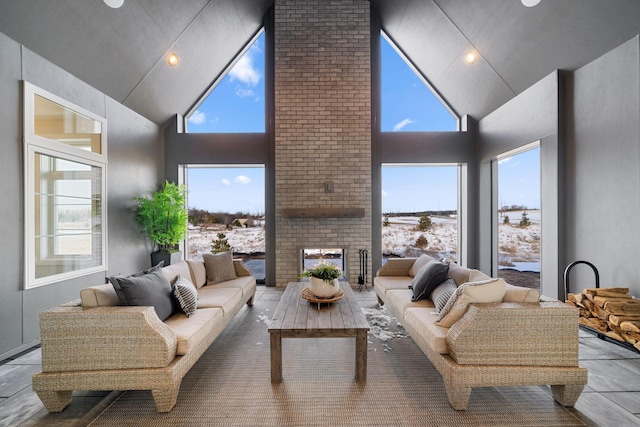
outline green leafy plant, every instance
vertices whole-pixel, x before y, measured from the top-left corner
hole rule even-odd
[[[428,214],[424,214],[419,218],[418,229],[421,231],[425,231],[431,228],[432,224],[432,222],[431,218]]]
[[[334,264],[326,263],[326,261],[322,261],[317,264],[312,268],[303,270],[305,271],[299,275],[300,278],[307,277],[313,277],[321,279],[325,281],[330,282],[342,276],[342,271]]]
[[[135,217],[143,232],[157,245],[160,252],[168,253],[177,251],[179,243],[184,239],[187,232],[188,212],[185,207],[186,199],[186,187],[166,181],[161,189],[153,193],[151,197],[136,197]]]

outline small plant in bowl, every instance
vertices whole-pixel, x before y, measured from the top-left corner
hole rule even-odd
[[[337,265],[322,261],[314,266],[313,268],[305,269],[304,272],[299,275],[299,277],[309,277],[311,281],[310,291],[314,296],[322,298],[330,298],[337,294],[340,291],[338,278],[342,276],[342,272]]]

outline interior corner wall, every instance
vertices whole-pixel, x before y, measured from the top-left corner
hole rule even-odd
[[[296,281],[299,273],[299,248],[346,248],[348,278],[353,285],[358,281],[358,249],[371,250],[372,223],[371,190],[371,80],[370,4],[363,0],[346,0],[337,2],[320,0],[275,0],[275,60],[274,67],[275,123],[275,181],[276,277],[278,286],[284,286],[290,281]],[[292,219],[283,217],[282,210],[286,208],[364,208],[364,218],[346,218]],[[334,192],[326,192],[324,184],[328,181],[334,182]]]
[[[149,250],[132,217],[132,197],[148,193],[162,181],[162,147],[160,130],[157,126],[0,33],[0,159],[0,182],[2,186],[3,202],[0,206],[0,235],[2,239],[0,253],[3,263],[0,287],[0,361],[31,347],[39,342],[39,313],[62,303],[79,298],[79,291],[86,286],[104,283],[106,274],[129,274],[150,265]],[[30,289],[24,291],[24,223],[22,89],[21,79],[27,81],[97,114],[107,118],[108,159],[107,182],[108,212],[108,253],[109,271]]]
[[[560,106],[563,81],[561,73],[556,70],[484,118],[479,121],[479,223],[478,246],[479,268],[487,274],[497,274],[497,252],[494,245],[497,240],[497,221],[493,214],[497,209],[495,197],[496,184],[493,180],[492,163],[499,155],[536,141],[540,141],[541,162],[541,232],[542,236],[541,249],[541,290],[544,295],[551,297],[558,297],[560,292],[563,258],[563,238],[562,219],[564,190],[561,159],[563,159],[563,141]]]
[[[599,270],[601,287],[621,286],[630,288],[631,295],[640,298],[640,280],[638,274],[637,260],[640,248],[640,43],[638,36],[574,72],[567,85],[567,202],[567,242],[566,257],[568,261],[585,260],[594,264]],[[595,285],[594,275],[589,267],[581,265],[572,270],[570,280],[572,293]]]

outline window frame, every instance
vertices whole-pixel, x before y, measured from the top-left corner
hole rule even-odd
[[[107,240],[107,119],[23,80],[24,110],[24,141],[23,145],[24,161],[24,208],[25,258],[24,289],[30,289],[96,273],[106,271],[108,267]],[[99,264],[93,266],[76,268],[66,272],[52,274],[42,277],[36,277],[37,258],[36,229],[36,172],[35,157],[41,155],[100,169],[100,205],[99,210],[101,242],[99,248],[100,252]],[[100,153],[74,147],[65,143],[35,134],[35,96],[39,96],[70,110],[75,114],[100,122]],[[65,258],[69,259],[83,257],[88,255],[53,255],[52,260]],[[55,210],[51,209],[47,216],[55,215]],[[91,257],[97,256],[92,247]]]

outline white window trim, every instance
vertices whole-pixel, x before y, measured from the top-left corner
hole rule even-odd
[[[62,98],[35,86],[23,80],[24,153],[24,192],[25,222],[25,272],[24,289],[29,289],[91,274],[106,271],[108,267],[107,192],[107,120]],[[35,248],[35,209],[34,190],[35,186],[34,163],[36,153],[97,167],[101,168],[101,261],[100,265],[52,275],[41,278],[35,278],[36,263]],[[38,95],[101,123],[101,153],[95,153],[75,148],[63,143],[35,135],[34,110],[34,95]]]

